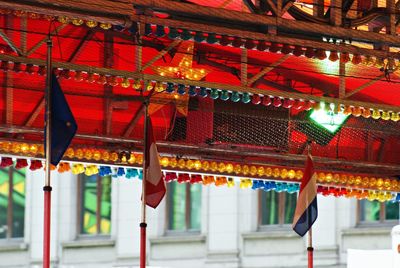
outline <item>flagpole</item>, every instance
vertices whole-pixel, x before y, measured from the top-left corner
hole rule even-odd
[[[51,193],[52,189],[51,184],[51,170],[50,166],[51,156],[51,104],[51,87],[52,65],[51,58],[52,60],[52,48],[53,44],[51,39],[49,35],[49,38],[46,43],[47,43],[47,68],[45,100],[46,102],[46,138],[45,136],[46,144],[46,159],[45,182],[45,186],[43,187],[44,195],[44,217],[43,250],[43,268],[50,268],[50,235],[51,213]]]
[[[307,249],[308,253],[308,268],[313,268],[313,253],[314,249],[312,245],[312,227],[311,227],[308,232],[308,245]]]
[[[146,166],[148,164],[146,160],[148,158],[147,153],[148,153],[146,149],[148,145],[148,107],[148,100],[145,100],[143,104],[145,105],[144,114],[144,139],[143,154],[143,158],[142,193],[142,205],[141,212],[140,235],[140,268],[146,268],[146,230],[147,226],[146,219],[146,181],[147,177]]]

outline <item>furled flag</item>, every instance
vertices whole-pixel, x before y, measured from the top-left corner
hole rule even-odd
[[[52,73],[51,90],[51,120],[52,118],[50,134],[51,132],[51,164],[56,165],[59,163],[73,138],[77,130],[77,125],[75,120],[55,75]],[[45,129],[45,138],[46,136],[46,127]],[[46,146],[46,139],[45,141],[45,148]]]
[[[317,218],[318,214],[317,203],[317,189],[316,182],[317,176],[314,171],[314,167],[312,157],[308,154],[305,171],[301,182],[300,191],[298,198],[292,226],[294,231],[301,236],[304,236],[311,227]]]
[[[159,204],[163,198],[166,192],[165,184],[163,179],[163,175],[159,161],[159,157],[153,133],[153,129],[152,124],[150,117],[148,117],[148,124],[146,154],[146,200],[146,204],[152,208],[156,208]]]

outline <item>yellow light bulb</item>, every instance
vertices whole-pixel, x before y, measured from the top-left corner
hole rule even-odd
[[[179,159],[178,162],[178,167],[182,169],[185,168],[186,164],[185,160],[183,159]]]
[[[265,171],[264,167],[260,166],[261,167],[258,167],[257,171],[257,175],[261,177],[264,176],[265,172]]]
[[[242,172],[242,169],[240,164],[236,164],[234,167],[234,173],[238,175],[239,174]]]
[[[187,160],[186,164],[186,168],[190,170],[193,169],[194,165],[194,164],[193,160],[189,160],[191,159]]]
[[[169,161],[169,165],[173,168],[175,168],[177,166],[178,162],[176,158],[174,157],[172,157]]]
[[[271,177],[272,175],[272,168],[269,167],[265,169],[265,174],[267,177]]]
[[[225,168],[227,173],[232,173],[234,169],[234,168],[233,164],[229,163],[227,165],[226,163],[226,168]]]
[[[301,180],[303,176],[303,171],[299,170],[297,170],[296,173],[296,178],[297,180]]]
[[[225,164],[221,162],[222,163],[219,163],[218,167],[218,171],[222,173],[225,172],[226,168]]]
[[[288,173],[287,168],[286,170],[285,168],[280,171],[280,176],[282,179],[286,179],[288,175]]]
[[[250,172],[251,176],[255,176],[257,173],[257,167],[252,165],[250,168]]]
[[[210,168],[210,163],[207,161],[203,161],[201,164],[202,169],[206,171]]]
[[[169,158],[167,157],[162,157],[161,161],[160,162],[163,167],[168,167],[169,163]]]
[[[29,153],[29,145],[26,143],[22,143],[20,149],[21,149],[21,153],[25,154]]]
[[[194,167],[196,170],[200,170],[202,166],[202,165],[200,160],[196,160],[194,163]]]
[[[242,174],[245,175],[249,174],[250,169],[248,165],[243,165],[242,168]]]

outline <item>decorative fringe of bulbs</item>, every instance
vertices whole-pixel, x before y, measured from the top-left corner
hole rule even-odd
[[[257,165],[251,165],[228,162],[178,158],[174,157],[162,156],[160,159],[160,165],[165,169],[174,170],[178,170],[182,172],[209,173],[218,174],[219,177],[231,176],[240,177],[247,177],[280,180],[299,183],[303,175],[303,171],[299,169],[293,169],[282,167],[276,167]],[[333,173],[318,172],[317,182],[322,185],[386,191],[400,192],[400,182],[396,179],[368,176],[357,174]],[[124,151],[117,152],[104,149],[84,148],[73,148],[69,147],[65,153],[64,158],[66,160],[108,163],[112,165],[127,165],[141,167],[143,163],[143,154]],[[0,141],[0,151],[6,154],[34,157],[43,157],[44,153],[43,145],[14,142]],[[106,169],[94,164],[90,165],[74,164],[71,168],[68,163],[61,163],[57,167],[51,166],[51,171],[56,169],[60,172],[65,172],[70,170],[75,174],[84,173],[88,175],[100,174],[101,175],[107,175],[111,174],[111,168]],[[12,159],[8,157],[2,157],[0,163],[0,167],[6,167],[14,164]],[[42,168],[43,166],[40,160],[31,160],[30,170],[34,170]],[[25,159],[17,160],[16,168],[21,168],[29,166]],[[128,171],[121,167],[118,174],[133,177],[137,175]],[[166,173],[166,181],[180,179]],[[225,181],[213,182],[209,183],[225,184]],[[203,183],[208,180],[203,176]]]
[[[244,178],[236,180],[230,177],[172,172],[164,172],[164,180],[168,183],[175,181],[179,183],[184,183],[210,185],[214,185],[217,187],[225,186],[229,188],[235,187],[238,182],[241,189],[251,188],[257,190],[294,193],[299,191],[299,182],[294,183],[277,181]],[[394,188],[390,186],[386,188],[385,183],[388,181],[378,178],[375,183],[383,186],[378,190],[374,190],[356,189],[348,185],[346,188],[337,185],[331,186],[319,185],[317,192],[325,196],[332,196],[339,197],[344,196],[348,198],[367,199],[371,201],[376,200],[383,202],[389,201],[396,202],[400,202],[400,193],[396,193]],[[90,176],[97,174],[101,176],[124,177],[128,179],[136,178],[142,179],[143,174],[141,169],[137,168],[112,167],[108,166],[101,166],[90,164],[86,165],[79,163],[72,164],[72,168],[68,162],[62,162],[56,167],[51,165],[51,170],[56,170],[60,173],[71,171],[74,175],[83,174]],[[38,170],[43,168],[42,161],[31,159],[29,169],[33,171]],[[8,157],[2,157],[0,163],[0,168],[5,168],[14,165],[12,158]],[[25,168],[29,166],[27,159],[18,159],[15,161],[15,169]],[[332,175],[320,173],[318,176],[318,183],[326,183],[329,176],[333,177],[339,174]],[[357,186],[357,180],[364,185],[366,177],[362,178],[358,176],[354,180]],[[323,176],[324,180],[320,181]],[[284,169],[279,172],[281,174]]]
[[[306,110],[323,108],[327,109],[331,109],[332,105],[325,105],[321,103],[299,99],[285,98],[280,96],[276,96],[257,94],[212,88],[198,87],[190,85],[178,84],[169,82],[165,83],[154,81],[135,80],[131,78],[93,73],[89,73],[81,71],[75,71],[67,69],[57,69],[56,73],[59,78],[66,79],[73,79],[78,82],[84,81],[90,83],[97,83],[101,85],[120,86],[124,88],[132,87],[136,91],[144,89],[148,91],[154,90],[157,92],[163,92],[171,94],[176,94],[177,98],[181,95],[187,94],[191,97],[208,97],[214,99],[220,99],[226,101],[231,101],[235,103],[240,102],[245,104],[250,103],[257,105],[280,107],[289,109],[292,108],[298,110]],[[347,115],[352,115],[356,117],[362,116],[366,118],[389,120],[396,122],[400,120],[400,114],[396,112],[378,109],[373,109],[366,107],[344,105],[340,104],[337,109]],[[16,62],[0,61],[0,70],[5,71],[24,72],[31,74],[46,75],[46,66],[36,66],[32,64],[24,64]]]

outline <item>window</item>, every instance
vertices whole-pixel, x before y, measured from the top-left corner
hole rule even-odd
[[[200,231],[201,225],[201,194],[202,186],[199,184],[180,184],[177,182],[172,182],[168,184],[167,198],[168,222],[168,231]]]
[[[80,234],[89,235],[109,235],[111,230],[111,176],[106,176],[102,177],[98,175],[87,176],[82,174],[79,179],[80,181],[80,187],[78,204],[79,208],[79,226]]]
[[[297,193],[278,192],[272,191],[264,192],[266,191],[260,191],[260,226],[280,226],[290,224],[292,224],[294,214],[296,206],[297,198]]]
[[[25,192],[25,169],[21,169],[17,170],[12,167],[0,169],[0,239],[20,238],[24,236]]]
[[[389,222],[397,223],[399,219],[399,203],[373,201],[365,200],[360,200],[358,203],[358,222],[362,224],[367,223],[385,223],[383,222],[391,223]]]

